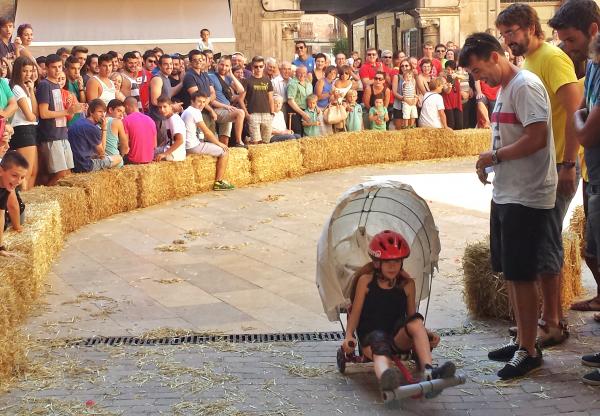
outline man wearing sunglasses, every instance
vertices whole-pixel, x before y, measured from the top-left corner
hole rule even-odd
[[[298,58],[292,61],[292,65],[297,66],[295,67],[301,66],[305,66],[310,74],[314,71],[315,61],[313,57],[308,55],[308,50],[305,41],[299,41],[295,43],[295,48]]]
[[[377,61],[378,56],[377,49],[373,48],[369,48],[366,53],[366,56],[364,64],[361,67],[359,71],[359,75],[362,81],[363,85],[365,89],[369,86],[373,85],[375,76],[379,72],[385,72],[384,67],[382,63]]]

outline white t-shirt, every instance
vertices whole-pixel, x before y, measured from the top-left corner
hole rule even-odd
[[[25,115],[19,106],[13,117],[11,124],[14,127],[26,125],[37,125],[37,121],[32,122],[27,120]],[[15,85],[12,90],[12,91],[17,102],[22,98],[26,99],[27,104],[30,110],[32,109],[31,99],[23,89],[20,85]]]
[[[174,142],[176,134],[181,134],[184,141],[172,154],[174,161],[181,161],[185,160],[186,154],[185,142],[186,138],[186,127],[184,122],[181,117],[177,114],[173,114],[170,118],[166,120],[167,136],[170,143]]]
[[[438,111],[445,108],[441,94],[432,92],[426,92],[423,98],[423,102],[420,116],[418,120],[418,125],[422,127],[443,128]]]
[[[491,116],[492,138],[492,149],[499,149],[516,142],[523,136],[525,127],[533,123],[540,122],[547,123],[546,147],[527,157],[508,161],[502,161],[494,167],[495,175],[493,181],[493,201],[499,204],[514,203],[537,209],[549,209],[554,207],[556,198],[557,174],[549,96],[538,76],[527,70],[521,70],[507,85],[499,90],[495,106]]]
[[[205,139],[204,138],[203,132],[197,128],[197,123],[203,120],[201,110],[195,108],[189,105],[184,111],[181,116],[181,117],[185,124],[186,129],[185,144],[185,149],[190,149],[195,147],[199,145],[201,140]]]
[[[272,121],[272,129],[275,131],[284,131],[288,130],[286,125],[285,122],[284,115],[282,111],[280,111],[275,113],[273,118]]]

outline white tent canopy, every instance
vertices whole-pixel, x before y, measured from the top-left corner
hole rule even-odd
[[[404,268],[415,280],[417,305],[429,296],[431,279],[439,258],[440,246],[439,235],[427,203],[415,193],[412,187],[401,182],[388,180],[376,180],[360,184],[350,189],[343,194],[329,219],[325,224],[318,244],[316,281],[327,317],[332,321],[338,319],[340,308],[345,308],[350,305],[351,278],[354,272],[371,260],[367,253],[368,244],[374,235],[386,229],[397,231],[404,236],[411,248],[411,255],[404,263]]]

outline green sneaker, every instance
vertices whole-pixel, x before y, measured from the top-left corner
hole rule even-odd
[[[231,190],[235,189],[235,186],[224,180],[220,180],[222,181],[215,181],[213,186],[213,190],[216,191],[224,191]]]

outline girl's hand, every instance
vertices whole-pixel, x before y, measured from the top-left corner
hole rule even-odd
[[[356,347],[357,343],[356,339],[353,337],[346,337],[343,342],[342,347],[345,353],[350,354],[354,352]]]
[[[440,339],[439,335],[433,332],[428,332],[429,342],[430,342],[430,346],[432,349],[437,347],[439,345]]]

